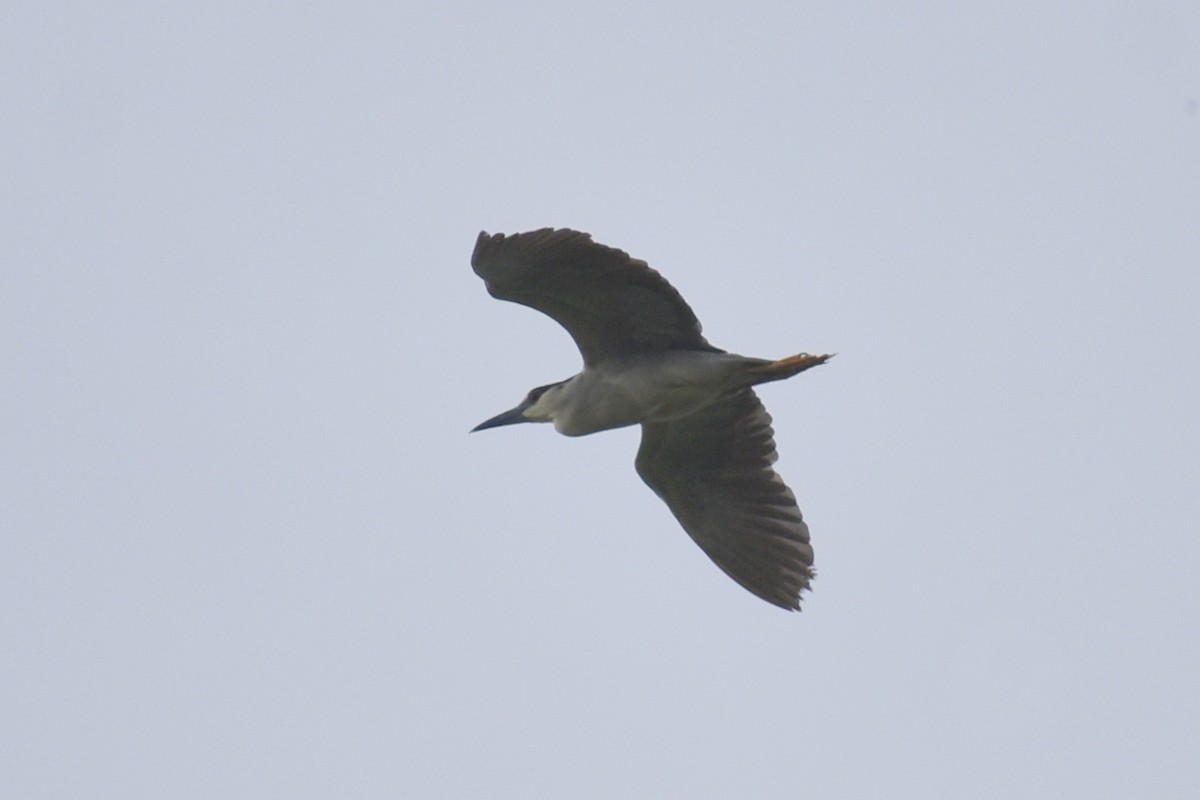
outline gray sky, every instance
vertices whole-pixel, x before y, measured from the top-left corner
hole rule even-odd
[[[1200,4],[1179,3],[673,4],[303,4],[284,13],[237,4],[8,3],[0,14],[0,211],[3,495],[0,499],[0,793],[7,797],[753,797],[1192,798],[1200,796],[1200,321]],[[540,425],[467,435],[468,428],[579,367],[570,339],[546,317],[489,298],[467,263],[476,232],[521,230],[573,226],[651,262],[689,299],[715,345],[754,356],[837,351],[832,363],[761,392],[776,421],[780,471],[794,488],[813,532],[819,576],[799,616],[762,604],[712,567],[632,470],[636,429],[569,440]]]

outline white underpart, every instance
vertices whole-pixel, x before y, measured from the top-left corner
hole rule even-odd
[[[667,353],[610,361],[589,368],[563,384],[549,388],[523,415],[531,420],[552,420],[557,431],[565,435],[576,436],[646,422],[658,422],[690,415],[737,388],[747,385],[747,369],[766,362],[731,354],[696,351],[672,351]]]

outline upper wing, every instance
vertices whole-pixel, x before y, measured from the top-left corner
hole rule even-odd
[[[682,297],[660,274],[622,251],[595,243],[588,234],[567,229],[545,229],[512,235],[480,233],[471,260],[474,271],[484,280],[491,296],[536,308],[563,325],[575,341],[587,366],[609,358],[674,349],[718,351],[703,338],[699,321]]]
[[[753,594],[777,606],[798,610],[800,592],[809,588],[814,560],[809,534],[792,492],[770,466],[777,458],[769,414],[751,389],[745,389],[688,417],[665,423],[645,423],[636,465],[639,475],[663,499],[687,532],[721,569]]]

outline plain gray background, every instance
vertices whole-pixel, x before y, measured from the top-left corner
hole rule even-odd
[[[0,507],[0,794],[13,798],[513,797],[1188,798],[1200,797],[1200,378],[1200,7],[1195,3],[391,3],[6,3],[0,13],[3,498]],[[477,232],[575,226],[652,263],[689,299],[715,345],[754,356],[837,351],[831,364],[761,392],[775,418],[781,469],[812,527],[820,577],[799,616],[762,604],[712,567],[632,470],[636,428],[571,441],[540,425],[467,435],[468,428],[579,367],[570,338],[535,311],[491,300],[467,263]]]

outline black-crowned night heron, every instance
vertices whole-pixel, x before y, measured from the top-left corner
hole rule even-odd
[[[791,491],[770,465],[777,459],[770,417],[750,386],[785,379],[828,360],[832,356],[801,354],[775,361],[730,354],[707,343],[693,310],[659,273],[620,250],[597,244],[588,234],[566,229],[546,229],[513,235],[480,233],[470,262],[492,296],[538,309],[562,325],[573,338],[583,357],[583,372],[566,380],[532,389],[518,406],[478,425],[474,431],[521,422],[552,422],[559,433],[575,436],[641,423],[642,439],[635,463],[638,474],[668,506],[683,527],[717,566],[754,595],[781,607],[798,611],[800,593],[808,589],[814,573],[809,532]]]

